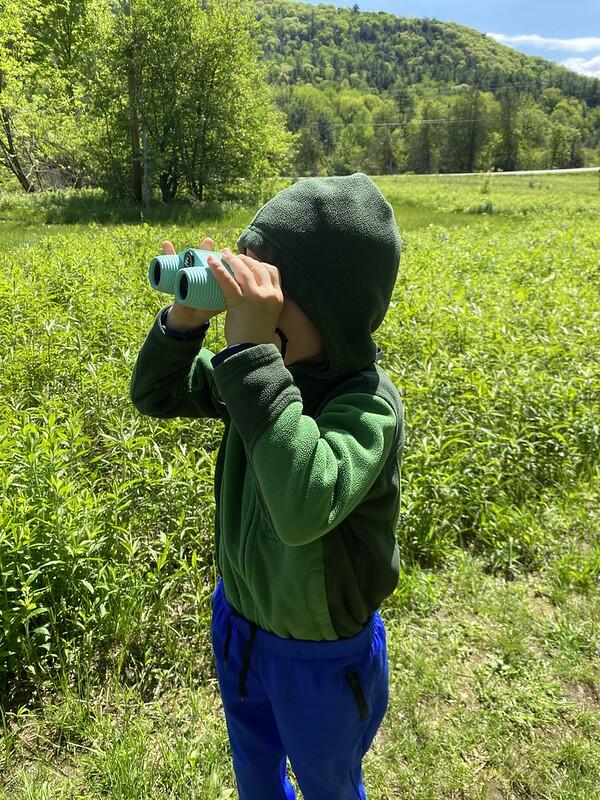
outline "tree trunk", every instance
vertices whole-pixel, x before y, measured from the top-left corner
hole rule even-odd
[[[171,201],[175,197],[178,186],[178,180],[176,175],[166,172],[160,174],[159,182],[161,193],[162,201],[166,203]]]
[[[188,186],[189,190],[194,198],[200,201],[204,200],[203,199],[204,193],[204,184],[199,180],[192,180]]]
[[[142,132],[143,158],[143,177],[142,192],[143,204],[145,208],[148,208],[150,204],[149,171],[148,158],[148,151],[147,132],[145,127],[143,127]]]
[[[11,124],[10,114],[7,108],[3,107],[0,113],[2,124],[2,128],[6,141],[0,136],[0,149],[6,166],[17,178],[23,189],[28,193],[32,193],[36,191],[34,184],[30,181],[21,165],[19,157],[15,150]]]
[[[140,154],[140,136],[137,106],[136,79],[134,66],[129,63],[128,70],[128,96],[130,115],[130,127],[132,162],[132,188],[134,197],[137,203],[141,204],[143,199],[142,192],[142,166]]]

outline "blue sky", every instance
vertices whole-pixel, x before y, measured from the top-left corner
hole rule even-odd
[[[357,3],[362,11],[388,11],[399,16],[422,17],[434,17],[440,20],[457,22],[495,36],[499,41],[529,55],[537,55],[564,65],[582,74],[587,74],[600,78],[600,0],[559,0],[478,0],[386,0],[363,0]],[[351,7],[354,2],[333,2],[338,7]],[[308,0],[318,6],[318,0]]]

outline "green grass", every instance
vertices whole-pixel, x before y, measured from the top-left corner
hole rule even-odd
[[[377,178],[392,205],[405,243],[399,277],[387,318],[374,338],[384,350],[383,366],[404,395],[406,435],[400,526],[402,571],[398,589],[381,607],[388,631],[392,691],[388,713],[363,766],[370,800],[445,798],[468,800],[600,798],[600,458],[600,279],[597,244],[600,192],[595,174],[537,178]],[[212,480],[222,424],[218,421],[160,420],[140,417],[127,401],[132,364],[156,313],[170,298],[154,293],[146,280],[146,265],[167,237],[183,248],[210,234],[220,247],[233,244],[257,206],[155,208],[142,220],[137,209],[108,203],[97,193],[40,196],[0,195],[0,361],[0,701],[4,734],[0,736],[0,799],[235,798],[225,725],[217,693],[209,639],[210,595],[217,579],[212,546]],[[224,345],[222,316],[214,319],[205,345],[214,351]]]
[[[598,598],[571,592],[556,598],[556,576],[533,576],[508,582],[486,575],[479,560],[459,551],[440,571],[420,570],[405,578],[411,592],[402,608],[384,607],[391,672],[390,703],[387,714],[363,765],[370,798],[537,798],[596,798],[600,779],[599,653],[600,643],[600,602]],[[111,681],[97,692],[66,685],[58,695],[44,697],[41,708],[10,716],[3,746],[7,772],[2,797],[70,799],[75,798],[235,798],[224,721],[212,668],[209,664],[201,680],[184,688],[164,687],[158,696],[144,697],[138,688]],[[594,531],[590,538],[600,545],[598,516],[586,518]]]

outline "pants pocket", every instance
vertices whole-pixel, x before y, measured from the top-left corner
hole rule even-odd
[[[346,671],[346,679],[353,693],[359,712],[361,721],[369,717],[370,712],[363,692],[358,673],[353,668],[348,668]]]

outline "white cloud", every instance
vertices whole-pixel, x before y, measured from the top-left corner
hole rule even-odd
[[[600,50],[600,37],[583,37],[567,39],[544,37],[536,34],[526,35],[515,35],[513,36],[489,32],[488,36],[503,44],[528,44],[541,48],[582,53],[591,52]],[[572,59],[581,61],[584,59]]]
[[[600,54],[589,59],[579,58],[573,58],[562,61],[561,65],[575,72],[600,79]]]

